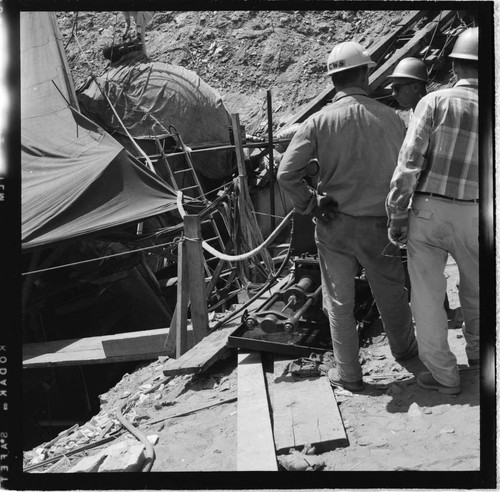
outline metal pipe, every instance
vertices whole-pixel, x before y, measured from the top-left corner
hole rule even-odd
[[[272,100],[271,91],[269,88],[267,91],[267,101],[268,123],[269,165],[270,193],[270,201],[271,223],[271,230],[275,230],[275,217],[274,219],[275,211],[274,188],[274,177],[273,154],[273,135],[272,112]]]
[[[284,330],[287,332],[291,332],[294,330],[300,319],[307,309],[315,302],[316,302],[317,298],[321,292],[322,287],[320,285],[314,293],[295,314],[288,319],[284,324]]]

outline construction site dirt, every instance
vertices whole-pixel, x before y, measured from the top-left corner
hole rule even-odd
[[[360,353],[366,384],[365,392],[358,393],[336,390],[336,398],[349,443],[321,454],[314,451],[292,450],[278,457],[279,469],[291,471],[470,471],[479,470],[480,461],[479,444],[479,371],[467,367],[463,336],[460,327],[450,321],[449,342],[461,369],[462,391],[459,395],[443,395],[418,388],[414,375],[424,368],[417,359],[403,365],[394,361],[379,323],[375,323],[365,337],[366,342]],[[178,375],[159,385],[165,379],[162,372],[166,361],[164,357],[137,368],[134,372],[125,375],[119,383],[101,396],[101,411],[90,423],[95,428],[105,428],[122,402],[131,401],[125,416],[147,436],[155,436],[155,459],[151,472],[237,471],[238,422],[237,383],[237,359],[235,351],[200,375]],[[97,455],[116,443],[111,441],[84,452],[55,460],[30,472],[68,472],[85,457]],[[459,312],[457,289],[458,271],[453,261],[447,266],[449,306]],[[76,440],[65,437],[52,447],[47,457],[64,453],[67,445]],[[272,354],[268,354],[267,369],[268,388],[271,396],[273,384]],[[116,441],[124,440],[130,445],[138,440],[126,433],[117,435]],[[36,454],[34,450],[25,454],[26,469]],[[314,405],[321,406],[325,402],[317,401]]]
[[[256,395],[242,395],[242,379],[255,381],[251,361],[244,361],[248,350],[226,344],[228,335],[245,322],[244,304],[263,282],[259,269],[251,284],[252,292],[242,290],[228,301],[212,298],[210,306],[222,306],[199,315],[208,316],[210,333],[218,350],[205,359],[194,348],[199,334],[195,319],[199,301],[184,283],[191,314],[183,340],[172,328],[181,317],[179,291],[183,274],[176,261],[186,261],[186,250],[168,250],[168,268],[161,271],[175,281],[151,279],[152,258],[133,265],[129,289],[121,288],[121,275],[129,266],[105,270],[112,287],[106,291],[113,308],[113,293],[128,307],[122,314],[109,311],[106,303],[92,319],[96,332],[81,335],[100,338],[98,361],[92,368],[65,361],[55,371],[68,369],[68,383],[87,374],[86,407],[94,416],[66,418],[70,425],[61,431],[61,424],[24,440],[23,471],[28,474],[116,472],[222,472],[255,471],[267,459],[265,471],[372,472],[420,471],[439,472],[480,472],[480,367],[468,367],[459,296],[460,279],[457,265],[450,255],[446,268],[450,347],[458,360],[462,391],[457,395],[446,395],[418,387],[415,376],[426,368],[418,358],[396,363],[377,313],[360,333],[360,352],[365,388],[360,394],[328,386],[328,394],[310,403],[312,408],[337,412],[340,437],[305,440],[275,448],[269,461],[265,442],[241,456],[241,428],[258,433],[267,418],[276,437],[277,387],[281,380],[277,371],[299,357],[264,349],[260,354],[264,378],[266,413],[249,415],[242,409],[243,398],[258,399]],[[234,117],[236,113],[247,136],[264,139],[274,132],[275,138],[312,101],[332,85],[325,73],[325,61],[334,43],[353,40],[369,48],[388,36],[417,11],[375,9],[369,10],[170,11],[156,12],[146,30],[147,62],[163,62],[188,69],[219,93],[233,124],[230,144],[238,142]],[[125,22],[121,12],[79,12],[56,12],[57,19],[75,88],[89,87],[89,77],[104,77],[112,64],[102,53],[110,53],[110,46],[121,44]],[[260,193],[254,179],[250,190],[256,211],[267,212],[265,219],[256,217],[264,239],[278,226],[268,207],[281,219],[289,212],[286,205]],[[155,337],[154,357],[120,358],[121,341],[116,330],[106,331],[107,323],[121,326],[132,344],[142,344],[140,336]],[[288,376],[287,382],[316,385],[326,384],[325,375]],[[260,263],[283,261],[285,248],[281,245]],[[211,331],[235,309],[239,313],[222,326],[224,332],[216,340],[218,330]],[[158,282],[169,297],[163,306],[154,296]],[[37,353],[26,360],[26,371],[36,371]],[[41,374],[54,368],[53,360],[39,364]],[[202,187],[219,182],[219,177],[204,176]],[[424,28],[428,19],[423,15],[412,29]],[[73,351],[79,354],[96,350],[83,345]],[[446,84],[442,67],[435,87]],[[380,98],[389,98],[387,88],[380,83]],[[91,271],[89,283],[104,284]],[[252,149],[246,149],[246,165],[252,161]],[[140,287],[137,304],[128,301]],[[468,23],[473,15],[464,10],[461,14]],[[281,149],[277,146],[274,157],[279,163]],[[81,337],[64,335],[69,343]],[[61,360],[65,358],[66,346],[60,349]],[[272,121],[267,113],[272,99]],[[116,139],[130,151],[131,146],[120,139]],[[121,246],[110,253],[123,254]],[[290,238],[283,234],[279,237],[286,243]],[[181,352],[185,355],[180,363],[176,358]],[[169,344],[169,355],[161,351]],[[142,437],[129,430],[132,425]]]

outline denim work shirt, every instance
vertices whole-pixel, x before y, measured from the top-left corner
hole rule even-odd
[[[389,190],[390,179],[396,167],[398,153],[404,138],[405,130],[404,124],[394,110],[370,98],[363,89],[353,87],[338,92],[332,103],[307,119],[300,127],[294,136],[281,161],[278,172],[278,182],[299,213],[306,214],[310,213],[316,204],[316,193],[329,196],[337,202],[339,212],[355,216],[386,216],[385,207],[385,199]],[[319,162],[318,184],[317,191],[310,188],[304,180],[305,168],[309,161],[316,157]]]
[[[404,216],[407,212],[410,200],[414,192],[418,191],[437,194],[463,200],[478,199],[478,79],[461,79],[453,87],[439,90],[426,95],[417,105],[401,150],[399,154],[398,165],[391,182],[391,190],[387,200],[387,211],[392,216]]]

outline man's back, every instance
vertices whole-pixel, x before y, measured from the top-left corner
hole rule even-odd
[[[424,191],[461,199],[476,199],[478,192],[478,101],[477,80],[460,80],[454,87],[439,90],[429,94],[422,99],[417,106],[413,120],[408,130],[408,134],[399,157],[401,163],[405,163],[405,168],[421,168],[422,172],[417,187],[417,191]]]
[[[312,149],[317,155],[320,166],[318,192],[332,197],[338,202],[339,212],[357,216],[385,216],[384,200],[389,190],[390,179],[396,166],[398,153],[404,137],[405,128],[400,119],[392,109],[368,97],[362,89],[352,88],[337,93],[333,103],[307,120],[294,137],[280,166],[282,174],[286,174],[287,166],[293,168],[294,164],[316,156],[306,154]]]

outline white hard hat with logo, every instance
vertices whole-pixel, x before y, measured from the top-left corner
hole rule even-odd
[[[367,50],[366,50],[358,43],[350,41],[341,43],[333,48],[327,60],[327,74],[329,75],[360,66],[366,65],[369,67],[375,66],[375,62],[372,61]]]

